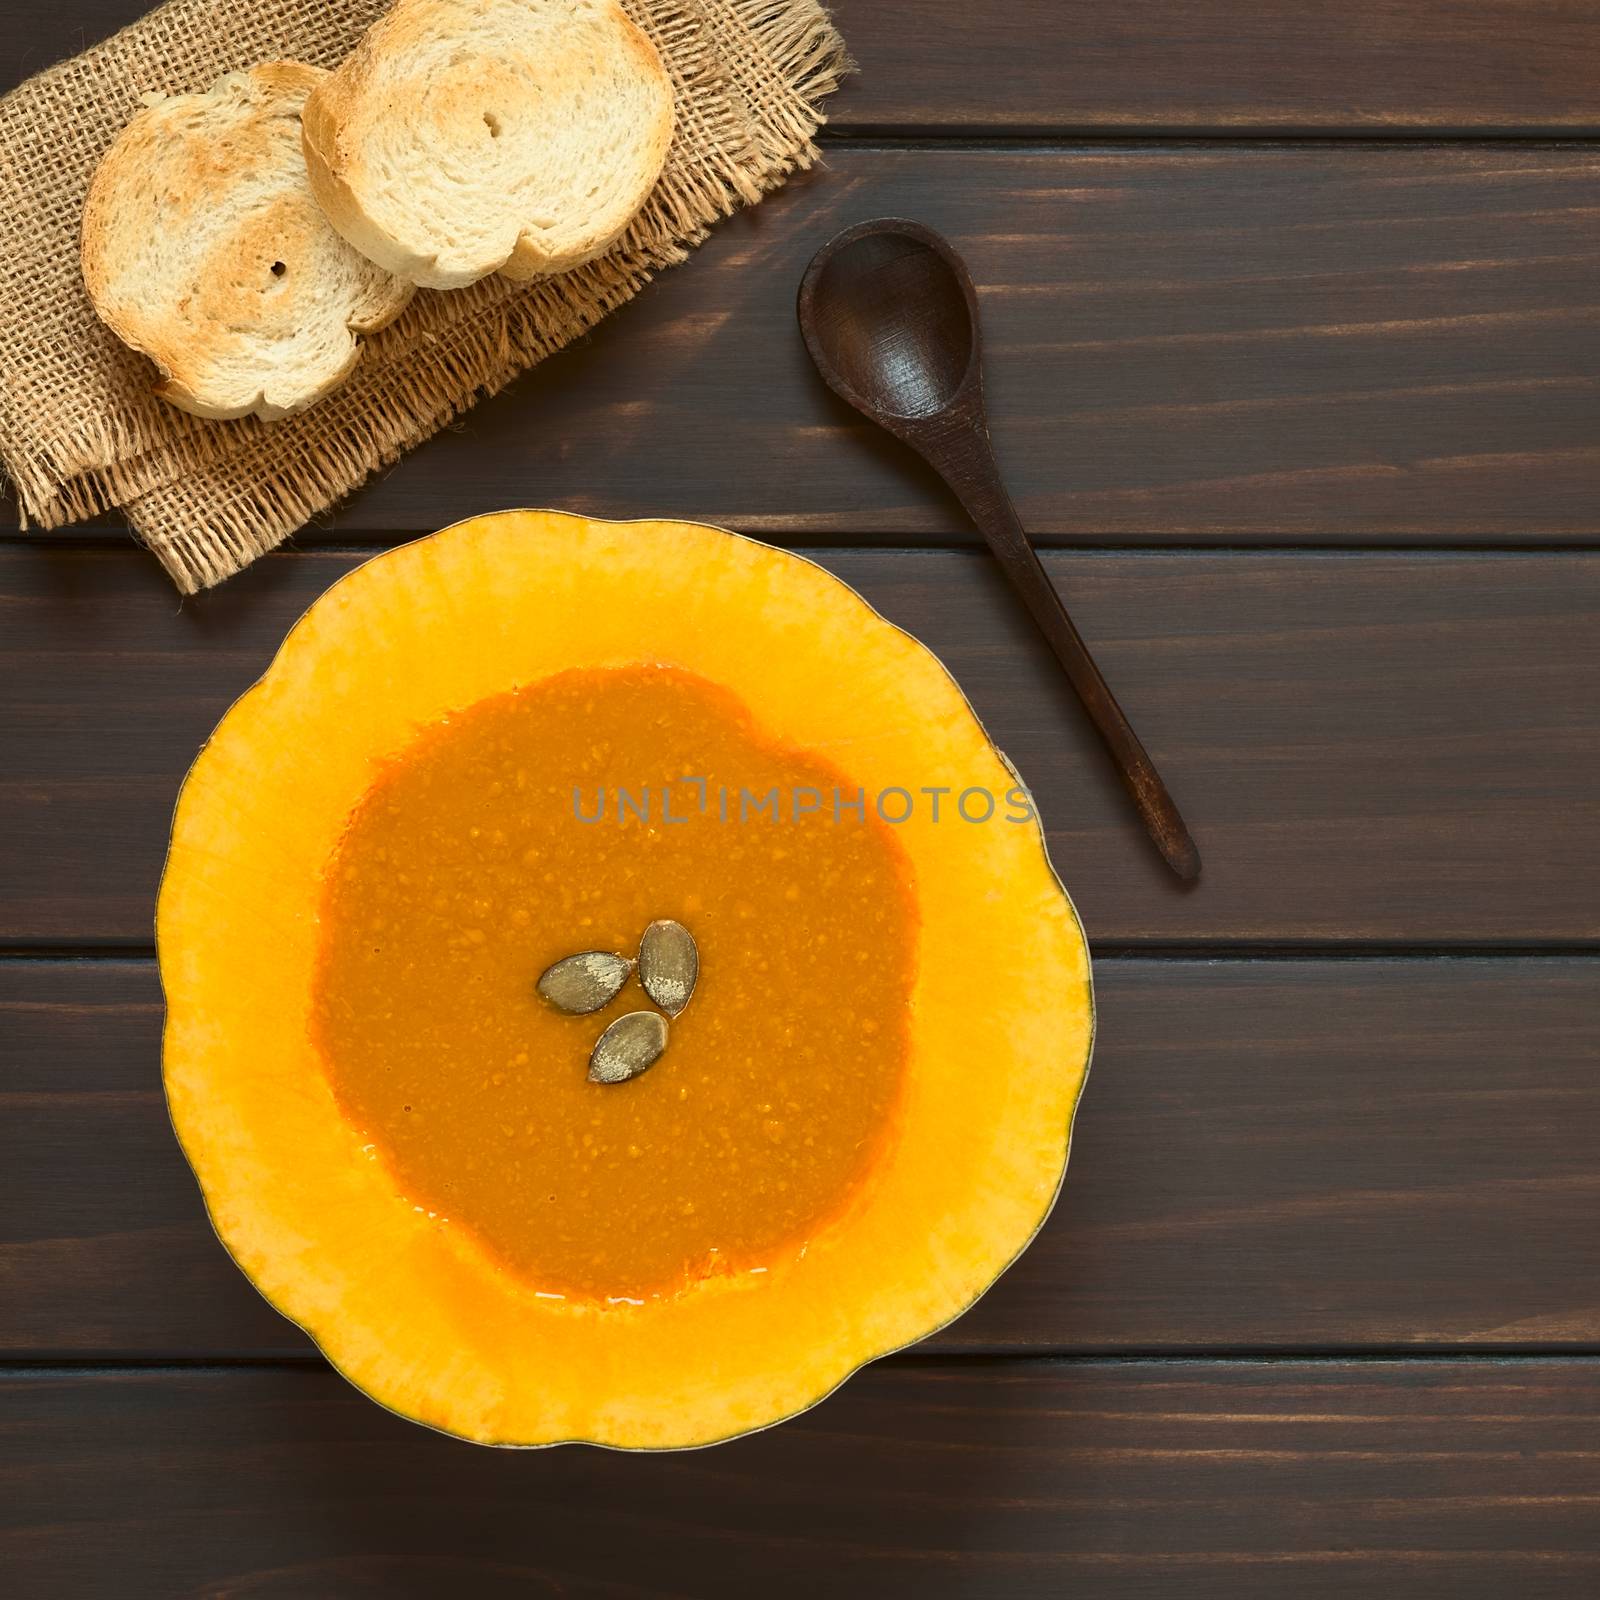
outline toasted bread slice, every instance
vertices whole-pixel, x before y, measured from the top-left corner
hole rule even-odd
[[[304,119],[306,158],[314,190],[326,213],[346,239],[390,272],[431,288],[461,287],[498,271],[519,281],[568,270],[607,251],[644,203],[664,166],[674,126],[672,86],[656,50],[613,0],[399,0],[307,103]]]
[[[324,219],[306,179],[299,118],[308,93],[328,74],[300,63],[276,62],[224,76],[207,93],[156,99],[134,118],[105,155],[91,183],[83,217],[82,262],[86,287],[96,311],[124,342],[151,357],[164,375],[156,393],[185,410],[207,418],[280,417],[313,404],[342,382],[359,359],[357,335],[375,330],[396,317],[414,291],[350,247]]]

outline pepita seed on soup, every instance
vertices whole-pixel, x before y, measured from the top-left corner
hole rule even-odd
[[[590,1058],[588,1077],[592,1084],[617,1084],[631,1082],[655,1065],[666,1050],[669,1040],[669,1024],[658,1012],[640,1011],[625,1015],[609,1026],[599,1039]]]
[[[634,963],[610,952],[589,951],[564,958],[548,967],[540,977],[537,986],[539,994],[558,1011],[571,1015],[584,1015],[603,1009],[622,991],[632,973]]]
[[[672,919],[661,919],[651,924],[642,937],[639,950],[638,969],[643,987],[655,1004],[672,1017],[678,1016],[688,1004],[698,979],[698,948],[688,929]]]

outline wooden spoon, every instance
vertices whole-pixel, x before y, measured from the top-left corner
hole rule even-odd
[[[1079,635],[1018,520],[992,452],[982,386],[980,329],[976,293],[962,259],[938,233],[916,222],[884,217],[842,231],[815,255],[802,281],[797,312],[807,348],[826,383],[847,403],[916,450],[941,476],[977,525],[1051,646],[1110,752],[1149,832],[1170,868],[1184,881],[1199,878],[1200,855],[1167,789]]]

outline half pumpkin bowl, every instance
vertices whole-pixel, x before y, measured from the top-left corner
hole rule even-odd
[[[157,939],[168,1009],[163,1071],[172,1119],[223,1242],[256,1287],[370,1397],[410,1419],[477,1442],[526,1447],[573,1440],[637,1449],[697,1447],[766,1427],[815,1403],[863,1363],[926,1336],[965,1310],[1033,1238],[1057,1196],[1092,1043],[1093,1011],[1086,943],[1020,783],[936,658],[810,562],[706,526],[512,512],[468,522],[368,562],[319,599],[204,748],[180,795],[159,906]],[[647,1072],[623,1082],[593,1083],[584,1069],[600,1033],[623,1015],[658,1009],[631,974],[641,932],[666,920],[690,931],[700,958],[691,998],[650,1028],[667,1046]],[[538,992],[540,973],[577,952],[606,952],[621,991],[590,1014],[552,1007]]]

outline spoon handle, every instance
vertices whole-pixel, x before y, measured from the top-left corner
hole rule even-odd
[[[968,417],[963,423],[921,430],[914,443],[955,493],[982,534],[1051,647],[1114,760],[1149,833],[1171,870],[1185,882],[1199,878],[1202,863],[1196,846],[1168,790],[1089,651],[1027,537],[1003,483],[982,422]]]

